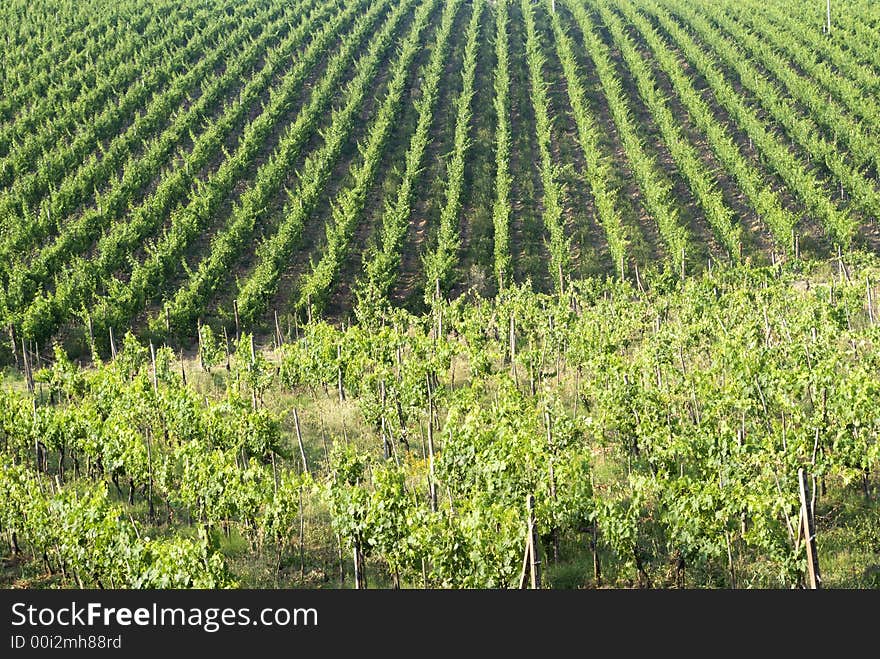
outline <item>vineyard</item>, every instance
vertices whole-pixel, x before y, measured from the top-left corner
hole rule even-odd
[[[0,582],[7,587],[718,587],[880,587],[880,47],[880,7],[866,0],[821,2],[640,0],[125,0],[9,0],[0,7],[0,375]]]

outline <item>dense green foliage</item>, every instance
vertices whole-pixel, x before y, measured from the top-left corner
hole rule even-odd
[[[646,293],[625,283],[573,283],[564,295],[539,295],[512,286],[495,300],[467,299],[438,304],[425,317],[398,312],[341,330],[319,320],[296,328],[278,350],[258,351],[246,334],[230,353],[228,370],[221,367],[225,350],[209,326],[202,327],[202,369],[176,362],[170,349],[149,350],[128,334],[113,361],[79,369],[59,349],[35,375],[36,395],[4,386],[0,411],[4,539],[34,561],[62,574],[62,583],[189,585],[251,583],[223,561],[231,528],[247,545],[250,558],[275,579],[282,563],[299,559],[329,574],[337,541],[347,564],[353,547],[364,556],[371,575],[382,583],[444,587],[509,587],[517,585],[525,535],[526,495],[535,495],[537,524],[552,585],[554,569],[582,565],[577,584],[727,586],[786,587],[802,582],[805,560],[798,525],[797,469],[805,468],[812,481],[820,560],[840,561],[832,538],[844,533],[866,546],[855,565],[867,575],[880,554],[875,538],[848,526],[865,515],[876,519],[880,440],[880,326],[871,320],[865,281],[877,281],[880,269],[870,264],[838,273],[821,268],[733,268],[685,281],[649,274]],[[304,505],[317,512],[307,548],[298,539]],[[829,571],[828,585],[854,585],[846,575]],[[592,551],[602,558],[599,576],[585,567]],[[310,427],[291,417],[291,405],[310,417]]]
[[[357,586],[508,587],[520,585],[530,496],[550,586],[795,586],[803,584],[805,563],[797,471],[806,471],[827,585],[876,587],[880,554],[877,494],[880,379],[877,291],[880,232],[880,12],[869,0],[835,1],[831,27],[813,0],[293,0],[84,0],[6,0],[0,7],[0,442],[0,542],[9,553],[4,580],[101,587],[321,585],[357,566]]]
[[[880,91],[877,9],[864,0],[850,0],[836,9],[831,34],[821,34],[824,15],[816,3],[715,2],[698,7],[679,0],[537,0],[492,2],[448,0],[324,0],[185,3],[93,0],[60,12],[50,0],[11,0],[0,8],[2,50],[0,118],[0,326],[34,350],[58,337],[73,351],[87,352],[88,337],[130,329],[157,342],[176,337],[194,339],[200,320],[229,325],[235,316],[259,333],[309,313],[325,312],[336,320],[361,314],[360,304],[425,312],[436,296],[458,296],[472,284],[484,295],[528,283],[545,293],[587,276],[630,278],[658,262],[680,276],[715,263],[774,263],[780,258],[828,258],[878,246]]]

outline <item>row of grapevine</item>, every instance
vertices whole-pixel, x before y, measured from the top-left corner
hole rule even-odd
[[[876,132],[880,127],[880,105],[874,99],[880,91],[880,77],[853,59],[848,52],[825,39],[812,27],[800,22],[801,17],[788,12],[784,15],[773,5],[755,3],[748,12],[738,11],[739,5],[726,5],[725,10],[740,18],[747,20],[753,29],[778,50],[786,52],[797,66],[842,102],[849,111],[867,123],[867,128]]]
[[[221,61],[242,47],[241,40],[251,37],[254,26],[267,21],[270,35],[286,22],[279,16],[262,15],[223,36],[225,43],[169,85],[165,92],[157,95],[126,131],[112,140],[100,160],[93,160],[85,167],[72,173],[61,183],[33,222],[17,222],[14,229],[0,245],[0,254],[7,265],[2,274],[16,270],[16,286],[11,286],[10,296],[23,304],[28,302],[38,288],[46,284],[49,277],[73,256],[87,249],[102,230],[106,230],[132,206],[140,191],[151,182],[186,136],[214,111],[215,107],[232,85],[240,83],[240,79],[225,73],[210,75]],[[13,268],[14,255],[33,244],[45,244],[26,268]],[[83,206],[95,187],[97,181],[105,182],[104,189],[95,193],[94,206],[85,208],[79,217],[68,217],[77,209]],[[179,105],[199,82],[203,85],[200,97],[182,112]],[[136,144],[144,146],[141,154],[135,151]],[[56,230],[58,238],[46,244]]]
[[[876,23],[873,27],[866,22],[865,9],[870,7],[870,3],[865,3],[858,6],[848,5],[836,13],[830,39],[837,41],[854,54],[857,58],[873,67],[874,71],[880,74],[880,52],[876,49],[877,38]]]
[[[494,96],[493,100],[496,116],[495,139],[495,198],[492,209],[494,234],[493,249],[495,276],[500,288],[512,281],[512,272],[509,231],[510,227],[510,190],[512,178],[510,172],[510,120],[508,114],[510,110],[509,94],[510,84],[508,42],[508,0],[497,0],[495,7],[495,20],[496,24],[495,47],[496,64],[494,74]]]
[[[430,60],[418,74],[422,82],[420,98],[415,102],[418,113],[417,123],[405,157],[405,169],[393,202],[386,202],[381,224],[376,230],[374,244],[366,250],[363,256],[363,273],[358,283],[358,301],[365,309],[386,299],[398,275],[404,238],[409,226],[412,198],[417,179],[422,167],[422,160],[429,141],[429,132],[433,120],[440,82],[447,55],[453,23],[461,5],[461,0],[449,0],[444,6],[436,36],[436,46],[432,51]]]
[[[25,315],[25,325],[43,334],[54,330],[82,306],[93,299],[97,285],[118,269],[143,240],[154,234],[192,185],[201,170],[217,157],[229,135],[244,120],[250,107],[263,95],[279,69],[283,67],[291,53],[304,39],[324,12],[318,9],[318,15],[307,17],[267,54],[263,50],[277,35],[271,28],[257,39],[206,88],[202,95],[174,125],[181,129],[205,114],[212,103],[263,55],[264,67],[240,90],[237,103],[226,104],[221,115],[202,133],[196,138],[190,151],[183,156],[184,166],[164,171],[152,195],[140,205],[129,210],[128,221],[115,223],[98,239],[92,258],[68,260],[64,268],[56,274],[54,290],[45,292],[32,302]],[[153,143],[148,152],[159,151],[153,158],[160,158],[163,151],[175,147],[182,135],[164,134],[162,142]],[[12,310],[16,310],[15,299],[6,302]],[[10,287],[10,299],[15,289]]]
[[[83,490],[81,486],[60,488],[38,476],[25,466],[13,464],[4,455],[0,467],[0,491],[4,504],[0,517],[0,524],[13,533],[15,552],[29,551],[32,560],[41,560],[51,575],[53,569],[58,570],[63,581],[80,588],[221,588],[233,585],[221,556],[209,547],[207,536],[202,531],[197,539],[180,537],[152,538],[143,535],[138,525],[128,519],[122,506],[113,503],[104,482]]]
[[[327,302],[340,267],[348,254],[353,232],[362,218],[368,190],[377,174],[386,145],[393,132],[394,124],[401,105],[410,67],[418,51],[418,35],[413,33],[400,49],[400,57],[395,63],[389,77],[390,81],[381,107],[376,114],[364,145],[358,147],[364,159],[351,171],[352,183],[338,194],[332,205],[332,217],[326,228],[326,243],[322,246],[320,259],[299,281],[297,306],[304,308],[311,304],[318,311]]]
[[[774,41],[761,30],[753,30],[743,26],[721,12],[710,14],[711,20],[730,35],[753,56],[753,60],[782,82],[792,97],[806,108],[810,117],[840,144],[838,150],[848,152],[855,168],[859,169],[872,167],[877,171],[880,157],[872,146],[871,121],[852,116],[852,110],[839,106],[814,79],[814,74],[801,64],[809,55],[806,49],[790,39],[786,40],[788,47],[797,53],[793,59],[804,70],[804,74],[798,73],[789,61],[774,50]]]
[[[393,9],[380,32],[372,34],[369,49],[355,68],[356,74],[345,87],[342,106],[334,109],[321,146],[307,157],[298,174],[298,183],[282,211],[277,230],[256,248],[257,264],[245,281],[241,283],[237,294],[240,314],[250,322],[262,311],[276,289],[282,268],[286,266],[304,225],[314,208],[344,147],[356,125],[355,119],[368,97],[374,79],[379,73],[384,52],[390,45],[398,23],[411,5],[401,2]],[[281,159],[273,160],[258,174],[257,185],[243,197],[243,203],[234,211],[226,225],[212,242],[210,254],[187,284],[178,291],[166,307],[171,318],[179,327],[186,327],[197,318],[201,306],[225,278],[226,269],[245,246],[254,229],[254,210],[265,206],[268,196],[259,187],[261,175],[274,184],[275,189],[286,166],[285,141],[300,148],[335,95],[357,43],[370,34],[368,28],[377,19],[379,6],[385,7],[385,3],[375,3],[356,28],[355,33],[328,68],[324,78],[314,91],[308,107],[296,120],[282,143]],[[272,174],[273,166],[279,170]]]
[[[759,101],[792,138],[802,145],[805,150],[828,168],[844,186],[854,192],[858,191],[862,195],[854,199],[854,203],[869,209],[877,206],[878,198],[872,186],[862,174],[852,169],[838,150],[817,134],[811,121],[801,118],[791,103],[781,97],[775,85],[768,81],[738,50],[731,41],[722,35],[703,18],[681,4],[672,4],[674,11],[687,20],[688,24],[703,41],[710,45],[722,63],[736,72],[742,85],[754,93]],[[817,180],[818,187],[803,190],[809,196],[803,199],[810,210],[818,216],[829,236],[844,247],[848,247],[857,225],[848,213],[837,209]]]
[[[687,59],[691,66],[704,77],[717,101],[731,116],[738,127],[752,139],[755,147],[812,214],[822,221],[826,227],[839,227],[841,236],[851,234],[851,218],[837,209],[823,188],[822,182],[799,161],[789,150],[787,145],[778,138],[752,108],[747,105],[733,86],[722,74],[713,58],[700,46],[663,10],[656,5],[645,2],[676,46]]]
[[[89,46],[111,44],[119,37],[116,17],[109,12],[102,15],[99,20],[93,20],[84,12],[71,16],[67,13],[56,16],[53,23],[58,32],[41,29],[37,21],[7,20],[11,17],[12,3],[4,3],[2,8],[4,20],[0,20],[0,35],[5,47],[3,51],[3,66],[0,70],[0,84],[3,94],[0,104],[0,123],[7,124],[11,122],[19,109],[15,102],[19,91],[39,84],[42,91],[48,90],[53,83],[51,72],[60,64],[60,72],[64,74],[87,58]],[[61,40],[59,32],[70,28],[71,35]],[[28,70],[28,65],[33,65],[32,72]]]
[[[251,168],[262,151],[266,139],[285,119],[302,85],[330,44],[339,38],[342,27],[354,17],[363,5],[355,4],[343,8],[318,29],[303,22],[298,38],[312,30],[310,42],[271,93],[268,102],[243,130],[236,148],[206,180],[198,182],[187,203],[172,214],[170,223],[161,236],[156,236],[146,247],[146,259],[134,265],[128,279],[112,279],[107,287],[114,294],[100,298],[92,311],[95,322],[104,327],[124,324],[161,290],[165,281],[180,267],[180,260],[193,239],[208,228],[215,215],[230,196],[239,178]],[[224,116],[221,124],[215,124],[212,132],[205,135],[204,148],[217,149],[223,141],[217,142],[261,96],[261,90],[274,76],[274,66],[263,69],[246,88],[238,103],[238,108]],[[279,57],[277,62],[284,63],[285,57]]]
[[[625,33],[623,24],[617,16],[600,0],[599,7],[600,14],[633,77],[640,95],[654,120],[678,170],[688,183],[718,239],[727,250],[729,258],[738,259],[741,247],[741,225],[735,221],[732,211],[725,201],[714,180],[714,176],[703,163],[696,149],[683,134],[681,124],[674,116],[658,88],[652,72],[630,37]]]
[[[99,104],[94,104],[94,114],[81,124],[70,141],[59,139],[63,134],[56,134],[52,131],[37,131],[28,133],[21,146],[9,155],[10,164],[2,168],[15,177],[0,199],[0,215],[6,215],[21,205],[24,215],[68,176],[80,167],[92,165],[99,160],[94,148],[105,139],[116,137],[120,129],[129,124],[143,105],[202,56],[207,44],[219,37],[235,23],[229,17],[227,22],[219,21],[189,41],[182,23],[165,34],[161,42],[155,44],[142,55],[162,58],[161,65],[154,66],[144,73],[145,60],[137,57],[105,82],[112,89],[120,85],[126,90],[110,103],[105,99]],[[83,119],[78,113],[82,109],[73,105],[68,111],[68,116]],[[138,75],[142,75],[140,84],[130,84]],[[28,164],[35,164],[36,168],[26,169]]]
[[[483,7],[481,0],[475,0],[466,34],[466,42],[462,67],[462,89],[455,102],[456,118],[452,156],[448,163],[444,205],[440,212],[436,247],[424,255],[423,264],[426,279],[425,298],[429,303],[438,290],[448,291],[454,267],[457,261],[460,242],[458,232],[462,207],[462,194],[465,178],[466,159],[470,143],[469,133],[472,114],[471,104],[474,93],[474,83],[477,60],[478,39],[480,30],[480,18]]]
[[[566,6],[572,14],[581,33],[584,47],[594,65],[625,153],[642,193],[645,209],[656,222],[667,251],[667,257],[677,270],[683,269],[690,240],[687,229],[681,224],[677,209],[670,197],[671,186],[663,177],[656,158],[647,152],[639,136],[624,94],[621,81],[611,60],[609,49],[597,35],[593,20],[580,2],[565,2]]]
[[[41,404],[8,390],[2,393],[4,403],[0,426],[5,439],[0,487],[11,505],[3,509],[3,529],[16,534],[14,552],[27,542],[35,558],[46,553],[65,579],[121,587],[213,587],[231,583],[221,557],[208,544],[208,535],[214,525],[236,523],[256,542],[254,533],[278,535],[278,523],[290,520],[274,497],[286,497],[303,482],[287,472],[273,478],[274,468],[268,468],[280,451],[280,426],[276,415],[252,404],[241,387],[260,386],[268,362],[251,357],[247,341],[240,342],[232,363],[234,380],[224,398],[210,405],[186,386],[183,377],[174,369],[173,354],[167,346],[150,352],[127,334],[116,360],[89,373],[77,369],[62,351],[56,350],[52,365],[36,374],[60,404]],[[150,544],[119,505],[108,505],[108,483],[122,496],[121,478],[127,481],[129,507],[139,495],[147,505],[150,523],[162,514],[169,525],[178,511],[200,524],[198,542],[176,537]],[[66,510],[69,492],[81,492],[81,482],[89,483],[80,509]],[[59,527],[48,530],[42,508],[49,502]],[[163,545],[185,563],[163,565]],[[33,496],[37,488],[43,495],[48,484],[54,496]],[[65,549],[70,546],[79,547],[79,554],[71,557]],[[54,482],[48,478],[50,461],[55,466]],[[129,569],[118,573],[120,559]],[[82,564],[95,567],[82,575]],[[89,551],[82,550],[90,533]]]
[[[581,81],[572,38],[565,32],[558,14],[551,7],[550,16],[556,50],[564,74],[568,96],[577,130],[578,142],[586,164],[585,176],[596,208],[597,221],[603,228],[613,262],[620,265],[620,275],[623,276],[628,240],[627,229],[623,224],[618,207],[617,193],[610,178],[611,166],[607,154],[603,154],[600,144],[600,125],[589,105],[584,87]]]
[[[789,252],[794,249],[792,237],[798,218],[783,206],[779,194],[764,179],[764,174],[754,165],[750,163],[734,142],[732,135],[726,126],[717,119],[707,101],[698,93],[689,77],[682,71],[679,62],[653,26],[640,14],[634,11],[631,4],[618,5],[625,18],[634,26],[651,49],[653,55],[659,66],[668,77],[673,88],[695,124],[706,137],[715,155],[732,175],[758,216],[770,229],[778,245]]]
[[[535,116],[535,128],[540,159],[539,167],[543,190],[542,203],[542,221],[549,236],[550,274],[554,279],[557,290],[562,291],[565,279],[570,275],[571,240],[566,237],[563,215],[563,190],[559,178],[558,168],[553,161],[551,150],[552,121],[547,93],[547,86],[542,70],[545,61],[535,27],[534,11],[530,0],[522,0],[521,9],[524,21],[526,35],[525,44],[530,83],[530,96]]]
[[[82,98],[97,93],[96,82],[115,73],[124,63],[129,62],[139,48],[146,49],[168,34],[169,25],[157,17],[151,19],[143,28],[143,33],[134,38],[125,38],[126,32],[118,22],[113,23],[111,14],[102,12],[98,20],[91,21],[68,36],[64,42],[72,48],[81,48],[65,57],[51,48],[41,52],[39,56],[27,60],[27,75],[18,75],[18,84],[13,88],[12,80],[7,80],[0,107],[8,120],[0,129],[0,153],[5,159],[14,141],[20,141],[38,127],[45,130],[47,123],[62,118],[72,127],[85,118],[85,113],[73,117],[66,111],[73,103],[84,109]],[[186,22],[193,17],[190,12],[180,7],[167,18],[175,22]],[[210,23],[210,16],[203,13],[200,18],[205,22],[192,26],[201,30]],[[100,92],[105,97],[113,90],[102,85]],[[14,67],[9,63],[3,71],[11,73]],[[34,39],[29,45],[40,45],[40,39]],[[7,181],[5,169],[4,175],[0,180]]]
[[[46,66],[46,53],[34,58],[32,71],[25,77],[19,73],[15,82],[11,79],[4,80],[3,98],[0,102],[0,113],[5,119],[0,128],[0,155],[5,159],[14,141],[20,141],[26,134],[47,121],[53,120],[66,105],[77,101],[80,96],[90,90],[94,80],[118,68],[122,61],[132,56],[138,40],[125,39],[111,27],[97,22],[91,26],[93,30],[98,29],[97,34],[91,34],[87,28],[80,31],[77,36],[89,45],[70,55],[65,62],[55,62],[54,66]],[[92,66],[83,66],[89,49],[93,49],[100,54]],[[34,39],[29,46],[34,47],[40,43],[39,39]],[[8,62],[5,70],[10,72],[14,67]],[[159,26],[155,26],[151,35],[154,39]],[[76,42],[78,38],[70,38],[71,45]]]

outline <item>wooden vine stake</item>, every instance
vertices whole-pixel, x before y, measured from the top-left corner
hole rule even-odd
[[[303,472],[307,474],[309,470],[306,457],[299,419],[297,410],[294,407],[293,414],[295,424],[295,428],[302,464]]]
[[[274,318],[276,337],[277,348],[280,349],[283,343],[283,336],[281,331],[278,317],[277,310],[273,312],[274,314]]]
[[[236,330],[236,342],[240,341],[240,326],[237,300],[233,300],[233,304],[234,318]]]
[[[341,344],[337,344],[337,379],[338,395],[340,404],[345,403],[345,395],[343,386],[342,363],[342,351]]]
[[[8,332],[10,340],[12,351],[16,366],[16,369],[21,369],[21,367],[18,355],[14,326],[12,323],[8,327]]]
[[[534,495],[530,494],[526,498],[526,502],[528,514],[528,522],[526,543],[519,588],[524,589],[528,583],[532,589],[541,589],[540,557],[534,508],[535,504]]]
[[[22,358],[27,386],[29,393],[34,393],[35,388],[32,369],[26,345],[23,336],[21,342],[22,354]]]
[[[681,278],[683,282],[686,277],[686,254],[685,249],[686,248],[682,247],[681,254]]]
[[[433,419],[434,411],[430,375],[426,376],[428,399],[428,412],[429,416],[428,423],[428,448],[429,470],[429,496],[432,513],[437,511],[437,501],[436,486],[434,472],[434,454],[433,431]]]
[[[152,524],[155,520],[155,509],[153,499],[153,488],[152,435],[152,430],[148,427],[146,435],[146,440],[148,460],[148,514]]]
[[[224,343],[226,362],[225,367],[228,373],[231,369],[229,343],[228,335],[225,325],[223,328],[224,339]]]
[[[518,382],[516,366],[516,343],[515,322],[513,314],[511,312],[509,328],[509,351],[511,366],[511,374],[513,378],[518,389]]]
[[[359,543],[356,539],[354,549],[354,567],[355,589],[360,590],[366,589],[367,585],[364,570],[364,556],[360,549]]]
[[[803,526],[803,533],[805,540],[805,546],[807,558],[807,572],[808,588],[813,589],[821,588],[821,577],[819,567],[817,549],[815,543],[815,532],[813,512],[808,500],[806,478],[804,468],[798,470],[799,491],[801,506],[801,522]]]
[[[553,456],[555,452],[554,450],[552,430],[552,419],[549,411],[545,411],[545,420],[547,437],[548,451],[550,453],[549,464],[550,494],[552,499],[555,503],[557,499]],[[559,528],[555,526],[551,530],[553,546],[553,558],[554,564],[558,564],[559,560]]]
[[[256,358],[255,353],[255,347],[253,334],[251,334],[250,339],[250,361],[251,369],[254,370],[255,368],[255,362]],[[257,410],[258,406],[256,388],[256,382],[251,390],[252,396],[252,406],[254,410]]]
[[[157,369],[156,364],[156,359],[155,348],[151,340],[149,344],[150,351],[152,371],[152,380],[154,391],[154,393],[158,393]]]
[[[112,325],[109,329],[109,336],[111,352],[112,359],[116,359],[117,354],[114,336]]]
[[[837,247],[837,255],[838,266],[840,277],[840,281],[842,284],[845,280],[849,282],[850,280],[850,275],[847,267],[843,260],[842,249],[839,244]]]
[[[199,362],[203,372],[206,371],[204,360],[204,353],[202,341],[201,328],[201,324],[200,319],[197,319],[197,328],[198,346]]]

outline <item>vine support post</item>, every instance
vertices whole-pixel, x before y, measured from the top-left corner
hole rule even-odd
[[[93,321],[90,313],[87,316],[87,326],[89,337],[89,346],[92,351],[94,351],[94,332]]]
[[[801,507],[801,518],[807,558],[807,572],[808,588],[813,589],[820,589],[822,583],[819,567],[817,549],[815,543],[815,530],[813,514],[807,495],[807,485],[805,472],[803,468],[799,468],[798,472],[799,492]]]
[[[634,263],[634,273],[638,289],[644,296],[645,290],[642,284],[637,263]],[[711,264],[710,269],[711,271]]]
[[[870,277],[866,275],[866,293],[868,314],[870,322],[872,325],[875,323],[875,319],[873,301],[873,290],[871,284]]]
[[[552,419],[549,411],[545,411],[545,420],[547,436],[548,450],[550,454],[549,463],[550,494],[552,500],[555,504],[557,498],[553,457],[554,452],[553,448]],[[554,524],[552,529],[553,555],[554,564],[558,564],[559,560],[559,528]]]
[[[8,332],[10,340],[13,355],[16,366],[20,371],[21,367],[18,355],[14,325],[10,323],[8,327]]]
[[[436,323],[435,344],[440,340],[443,332],[442,309],[440,308],[441,294],[439,277],[435,281],[434,304],[434,308],[436,311]]]
[[[199,360],[200,366],[204,372],[206,370],[204,360],[204,354],[202,342],[201,328],[201,324],[200,319],[197,319],[197,332],[198,344]]]
[[[42,471],[42,459],[40,447],[40,442],[38,437],[35,433],[34,442],[35,459],[36,471],[38,472]],[[38,419],[36,398],[32,398],[31,401],[34,427],[36,428]],[[42,484],[40,486],[42,490]]]
[[[29,393],[33,394],[35,389],[31,363],[28,354],[27,348],[23,336],[21,342],[22,354],[22,358],[27,386]]]
[[[277,310],[274,310],[274,319],[276,338],[277,348],[280,349],[283,343],[283,336],[281,331],[278,317]]]
[[[386,398],[386,391],[384,379],[380,379],[380,386],[381,416],[380,418],[382,443],[383,447],[383,454],[385,461],[391,458],[391,449],[386,426],[385,410]]]
[[[355,540],[354,545],[354,567],[355,589],[359,590],[366,589],[367,585],[364,570],[364,559],[363,554],[360,549],[360,544],[358,540]]]
[[[433,431],[433,399],[429,374],[426,378],[428,397],[428,411],[429,415],[428,430],[428,448],[429,470],[429,496],[432,513],[437,511],[437,501],[436,486],[434,474],[434,454]]]
[[[519,586],[522,590],[529,582],[531,589],[541,589],[540,554],[538,541],[534,507],[535,503],[534,495],[528,494],[526,498],[526,503],[528,516],[527,521],[527,536],[522,571]]]
[[[109,336],[111,352],[111,356],[115,361],[117,354],[113,329],[111,325],[109,328]]]
[[[180,362],[181,374],[183,385],[186,386],[187,384],[187,379],[185,370],[183,349],[181,347],[180,354],[180,358],[179,356]]]
[[[516,365],[515,358],[516,360],[516,342],[515,321],[513,313],[511,311],[509,327],[509,351],[511,363],[511,374],[514,378],[515,384],[518,387]]]
[[[300,582],[303,583],[305,574],[304,547],[305,524],[303,492],[303,488],[301,484],[298,489],[299,491],[299,503],[298,507],[299,525],[299,550],[300,572]]]
[[[341,344],[337,344],[337,383],[339,400],[340,404],[345,403],[345,395],[343,386],[342,365],[341,366],[342,356]]]
[[[158,393],[157,370],[156,363],[156,359],[155,348],[151,340],[149,346],[150,350],[152,373],[152,382],[155,393]]]
[[[837,248],[837,253],[838,267],[840,278],[841,285],[845,280],[850,282],[850,277],[849,272],[843,259],[842,250],[841,246],[838,243]]]
[[[240,324],[238,308],[238,304],[237,300],[233,300],[233,304],[234,318],[236,329],[236,342],[240,341]]]
[[[250,365],[253,370],[255,366],[256,357],[255,350],[255,346],[253,334],[250,334]],[[252,406],[255,411],[258,407],[256,388],[256,381],[252,389]]]
[[[223,327],[224,343],[226,362],[225,367],[228,373],[231,369],[230,356],[228,335],[226,327]]]
[[[591,530],[591,547],[593,555],[593,563],[594,579],[597,586],[600,586],[602,582],[601,571],[601,567],[598,544],[598,523],[594,520]]]
[[[295,429],[304,473],[308,473],[309,470],[307,462],[299,419],[297,410],[294,407],[293,412],[295,425]]]
[[[342,545],[340,536],[337,533],[336,537],[337,543],[337,553],[339,573],[339,587],[342,588],[344,587],[345,579],[345,565],[343,560]]]
[[[152,459],[152,431],[148,427],[146,435],[147,452],[148,460],[148,513],[151,524],[155,521],[155,510],[153,500],[153,482]]]
[[[830,0],[826,0],[826,23],[825,27],[826,31],[826,34],[830,35],[831,31],[831,13]]]

